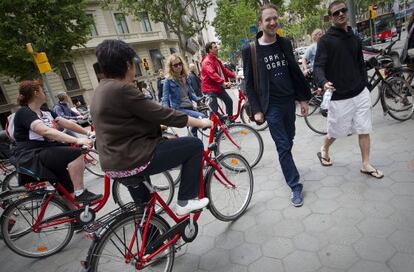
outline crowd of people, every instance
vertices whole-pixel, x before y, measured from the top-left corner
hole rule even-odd
[[[219,48],[217,42],[208,42],[205,47],[206,54],[201,62],[201,75],[194,63],[187,64],[180,54],[175,53],[167,58],[165,70],[158,70],[157,94],[150,94],[145,84],[137,84],[135,74],[137,56],[134,50],[122,40],[105,40],[96,49],[96,56],[100,67],[105,75],[95,90],[91,105],[91,114],[93,119],[102,169],[112,178],[127,180],[138,180],[138,176],[156,174],[182,164],[182,173],[178,201],[177,214],[183,214],[205,207],[209,199],[198,199],[199,183],[203,145],[197,137],[197,129],[211,127],[211,121],[206,116],[195,109],[196,104],[203,100],[203,96],[211,97],[211,109],[219,115],[217,99],[224,101],[227,116],[233,116],[233,102],[227,91],[231,86],[230,80],[237,75],[225,66],[218,57]],[[348,9],[345,1],[333,1],[327,9],[332,26],[324,33],[320,28],[312,32],[312,44],[305,53],[301,68],[297,63],[290,40],[276,34],[280,17],[279,10],[275,5],[267,4],[260,8],[257,22],[260,29],[253,43],[244,47],[242,51],[243,69],[247,95],[255,121],[259,123],[267,121],[285,180],[292,192],[291,204],[298,207],[303,205],[303,185],[292,155],[295,132],[295,102],[299,103],[302,115],[308,115],[308,101],[311,97],[311,92],[305,76],[312,72],[316,83],[324,92],[332,92],[327,121],[328,133],[316,155],[322,166],[329,167],[333,165],[330,147],[336,139],[349,135],[352,130],[358,135],[361,157],[360,172],[379,179],[385,174],[370,163],[370,134],[372,130],[371,105],[361,41],[348,25]],[[59,180],[80,201],[89,201],[102,197],[84,189],[83,180],[84,163],[79,148],[69,144],[90,145],[91,141],[76,134],[90,135],[88,131],[72,121],[85,118],[70,108],[67,93],[57,94],[58,102],[51,111],[40,109],[46,98],[39,81],[25,81],[20,84],[18,100],[20,107],[14,118],[14,137],[16,144],[14,155],[17,169],[20,173],[38,178]],[[193,137],[182,137],[168,141],[162,137],[160,125],[181,127],[190,126]],[[409,59],[410,49],[414,48],[414,12],[407,27],[407,37],[402,55],[403,60]],[[145,200],[149,193],[144,186],[138,184],[133,193]]]

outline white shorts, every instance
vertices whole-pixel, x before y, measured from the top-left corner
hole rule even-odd
[[[353,131],[358,134],[369,134],[372,130],[372,122],[371,99],[369,90],[366,87],[360,94],[352,98],[343,100],[332,100],[329,105],[327,123],[327,133],[329,138],[336,138],[348,136]]]

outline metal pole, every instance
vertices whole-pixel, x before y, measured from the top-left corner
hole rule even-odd
[[[48,94],[47,96],[50,104],[50,102],[52,103],[51,106],[53,107],[56,103],[55,98],[52,92],[49,84],[48,79],[46,74],[42,74],[42,79],[44,87],[45,92]]]
[[[354,4],[354,0],[347,0],[348,11],[349,15],[350,23],[351,26],[354,31],[356,30],[356,22],[355,13]]]

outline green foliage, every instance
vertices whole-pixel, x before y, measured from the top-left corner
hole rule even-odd
[[[256,25],[256,12],[253,3],[245,1],[219,0],[217,3],[216,16],[212,24],[215,28],[215,30],[221,42],[220,56],[225,59],[230,59],[235,57],[235,53],[239,51],[242,45],[240,42],[243,39],[250,39],[254,38],[255,34],[250,32],[250,27]]]
[[[26,50],[25,43],[32,43],[36,51],[42,51],[46,53],[51,64],[55,69],[64,60],[70,58],[71,48],[74,46],[79,46],[83,45],[87,42],[90,29],[91,19],[85,14],[85,0],[2,0],[0,3],[0,32],[0,74],[6,75],[14,78],[17,80],[38,77],[38,73],[31,56]]]
[[[167,25],[169,30],[174,33],[179,37],[180,48],[185,50],[185,41],[205,28],[207,22],[206,20],[207,8],[212,4],[211,0],[129,0],[104,0],[104,5],[117,5],[117,8],[140,19],[142,13],[146,11],[153,21],[157,23],[161,22]],[[193,7],[197,8],[198,14],[194,11]]]

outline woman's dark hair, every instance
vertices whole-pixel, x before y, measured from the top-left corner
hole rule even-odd
[[[215,43],[217,42],[208,42],[205,46],[205,50],[208,55],[209,52],[211,48],[212,50],[213,45],[217,44]]]
[[[96,51],[96,56],[100,67],[105,76],[109,78],[124,78],[128,69],[127,64],[134,64],[134,59],[136,55],[135,51],[126,43],[123,41],[113,39],[115,40],[105,40],[97,46]]]
[[[25,80],[27,81],[22,81],[19,85],[19,94],[17,98],[17,102],[20,106],[27,105],[32,99],[35,93],[35,91],[39,91],[42,87],[42,82],[38,80]]]

